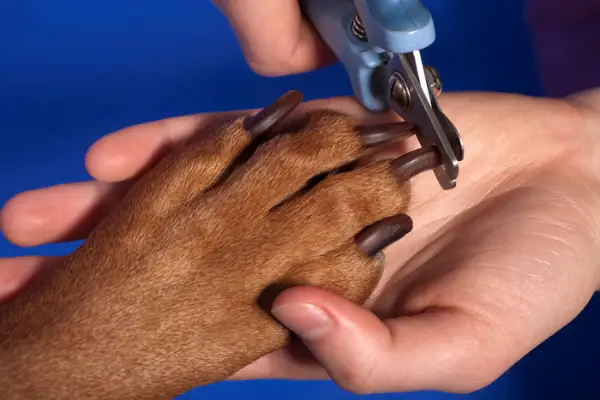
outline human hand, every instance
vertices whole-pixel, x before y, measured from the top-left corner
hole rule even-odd
[[[600,122],[599,110],[586,109],[588,104],[598,104],[599,93],[592,93],[567,102],[508,95],[504,94],[445,94],[441,99],[442,106],[461,132],[467,150],[456,189],[443,193],[431,173],[413,179],[413,204],[409,213],[416,223],[412,233],[387,252],[388,263],[383,281],[368,304],[372,312],[356,307],[327,292],[305,287],[286,290],[275,303],[275,315],[300,334],[301,313],[291,322],[282,307],[307,304],[322,308],[331,318],[330,330],[304,335],[306,345],[320,362],[298,357],[294,347],[273,353],[240,372],[235,378],[332,378],[344,388],[358,393],[432,389],[459,392],[470,391],[487,384],[535,346],[579,314],[599,284],[599,267],[597,263],[599,178],[592,173],[598,171],[598,140],[590,134]],[[90,149],[86,161],[89,172],[99,181],[54,187],[20,194],[5,206],[1,218],[6,237],[20,245],[33,245],[85,237],[90,228],[119,200],[127,184],[171,146],[187,137],[210,116],[199,115],[165,120],[126,129],[103,138]],[[0,264],[0,275],[4,275],[4,297],[16,291],[48,260],[40,257],[3,260]],[[306,103],[307,108],[333,107],[364,120],[376,118],[348,98]]]
[[[268,375],[310,378],[332,378],[342,387],[357,393],[433,390],[460,393],[475,391],[492,382],[536,346],[572,320],[585,306],[599,286],[600,265],[597,248],[600,240],[600,143],[600,89],[579,94],[565,102],[497,94],[471,94],[445,95],[441,104],[464,138],[466,153],[456,189],[442,193],[431,174],[418,177],[413,181],[413,204],[409,212],[415,223],[414,231],[387,253],[388,263],[384,280],[365,308],[358,307],[326,292],[308,287],[291,289],[281,295],[274,305],[273,314],[297,334],[317,361],[300,360],[289,349],[266,358],[239,374],[238,378]]]
[[[266,76],[279,76],[304,72],[312,70],[335,61],[335,55],[324,42],[311,24],[301,13],[298,0],[213,0],[213,4],[221,11],[228,20],[237,38],[248,64],[256,73]]]

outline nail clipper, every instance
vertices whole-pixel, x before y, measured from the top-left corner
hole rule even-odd
[[[300,0],[302,10],[344,66],[349,76],[355,96],[362,105],[374,112],[383,112],[391,109],[406,121],[416,125],[416,135],[422,147],[436,149],[442,162],[434,171],[440,186],[446,190],[454,188],[458,174],[458,163],[463,160],[464,148],[458,131],[441,110],[437,100],[442,88],[439,76],[433,67],[423,67],[420,51],[429,46],[435,41],[435,30],[432,16],[419,0]]]

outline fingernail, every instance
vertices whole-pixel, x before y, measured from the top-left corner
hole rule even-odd
[[[328,333],[331,326],[331,320],[328,314],[320,307],[310,304],[291,304],[276,307],[272,309],[272,315],[284,325],[304,340],[317,340],[323,337]]]

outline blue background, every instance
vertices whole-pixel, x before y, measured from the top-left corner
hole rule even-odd
[[[102,135],[129,125],[182,114],[263,106],[288,89],[301,89],[309,99],[351,93],[344,70],[338,65],[314,73],[274,79],[256,76],[247,68],[227,23],[207,0],[180,0],[171,2],[154,0],[53,1],[43,0],[0,0],[0,204],[19,192],[48,185],[88,179],[82,162],[86,149]],[[438,34],[438,41],[424,53],[425,61],[439,68],[447,90],[489,90],[539,94],[534,63],[527,33],[522,20],[522,5],[520,0],[430,0],[425,2],[435,16]],[[393,399],[441,399],[463,397],[478,399],[538,399],[559,398],[600,399],[596,362],[600,357],[598,313],[600,305],[596,299],[575,321],[529,355],[489,388],[468,396],[453,396],[430,393],[382,395],[373,397]],[[356,397],[337,389],[332,383],[244,382],[212,385],[182,395],[180,399],[350,399]],[[44,246],[32,249],[16,248],[0,236],[0,256],[32,254],[65,254],[78,243]]]

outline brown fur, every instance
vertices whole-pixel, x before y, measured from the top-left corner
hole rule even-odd
[[[59,267],[38,278],[22,293],[0,308],[0,398],[7,400],[104,399],[170,399],[196,386],[222,380],[260,357],[284,346],[290,340],[289,332],[271,318],[257,302],[271,288],[308,284],[332,290],[360,304],[366,300],[381,276],[378,262],[361,254],[352,238],[363,228],[383,218],[407,210],[409,186],[396,183],[386,162],[328,176],[308,192],[301,189],[314,176],[339,168],[365,154],[350,117],[328,112],[313,112],[297,133],[278,136],[261,145],[250,158],[230,168],[251,142],[240,119],[224,125],[167,156],[139,180],[119,206],[91,233],[86,242]]]

